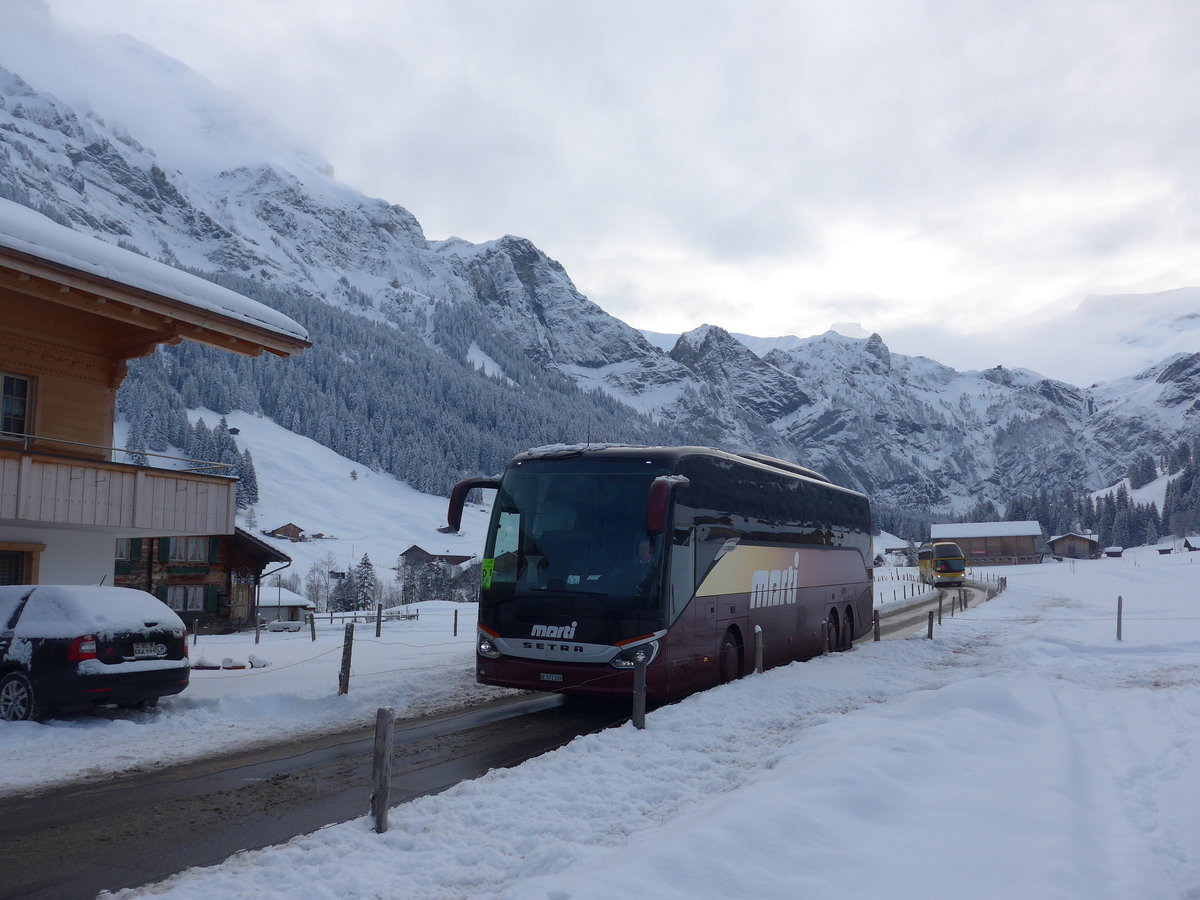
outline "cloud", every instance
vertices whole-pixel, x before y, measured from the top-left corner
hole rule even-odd
[[[1011,327],[1087,295],[1200,285],[1195,151],[1200,137],[1200,7],[1189,0],[929,3],[707,2],[427,2],[380,0],[290,3],[285,16],[273,0],[106,0],[50,0],[57,15],[92,27],[128,31],[244,98],[325,153],[348,184],[413,210],[432,238],[455,234],[477,242],[510,232],[528,237],[565,265],[580,289],[622,318],[662,330],[685,330],[705,320],[758,334],[850,319],[871,330],[912,329],[949,309],[965,311],[975,332]]]

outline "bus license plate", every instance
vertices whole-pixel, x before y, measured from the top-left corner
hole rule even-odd
[[[557,682],[562,682],[564,678],[563,674],[547,673],[540,673],[540,678],[542,681]]]

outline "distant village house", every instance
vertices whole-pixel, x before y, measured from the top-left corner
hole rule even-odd
[[[265,533],[267,536],[285,539],[295,542],[300,542],[305,540],[305,530],[299,526],[292,523],[288,523]]]
[[[1070,532],[1066,534],[1051,537],[1047,542],[1050,554],[1056,557],[1075,559],[1096,559],[1102,554],[1098,536],[1094,534]]]

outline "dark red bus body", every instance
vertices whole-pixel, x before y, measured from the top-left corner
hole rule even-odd
[[[500,484],[487,543],[480,601],[476,680],[489,685],[600,696],[629,696],[635,680],[628,653],[641,649],[651,657],[646,672],[648,697],[675,699],[745,674],[754,668],[756,625],[762,632],[764,668],[815,657],[828,649],[845,649],[872,626],[871,515],[866,496],[834,485],[809,470],[763,457],[747,458],[705,448],[604,448],[534,450],[512,460]],[[636,593],[615,573],[620,563],[603,564],[604,555],[638,538],[654,545],[649,585]],[[552,511],[566,495],[579,517]],[[562,529],[541,526],[553,515],[565,516]],[[565,558],[564,576],[556,579],[552,570]],[[513,565],[530,573],[541,566],[541,574],[512,575]]]

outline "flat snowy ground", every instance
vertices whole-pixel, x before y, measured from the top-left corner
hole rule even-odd
[[[1146,550],[1120,559],[993,570],[1010,577],[1008,592],[943,624],[934,636],[881,642],[754,676],[651,712],[644,732],[625,726],[580,738],[553,753],[393,809],[389,833],[375,835],[366,817],[120,895],[124,897],[551,898],[747,896],[857,898],[1200,898],[1200,572],[1191,553],[1164,556]],[[367,721],[380,705],[396,706],[401,715],[461,702],[481,690],[470,682],[470,623],[460,620],[460,640],[451,640],[448,604],[386,630],[380,643],[357,642],[350,695],[336,697],[337,629],[314,646],[305,635],[274,635],[257,649],[202,637],[198,652],[208,658],[254,653],[273,665],[243,672],[195,672],[193,686],[154,712],[115,720],[93,717],[0,727],[4,788],[11,791],[83,771],[115,770],[291,732],[297,720]],[[1125,596],[1124,641],[1115,641],[1117,594]]]

